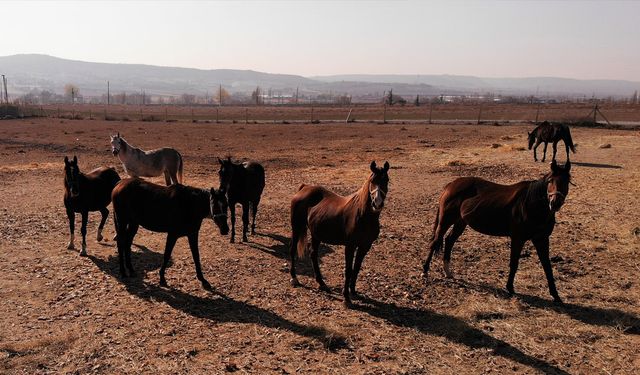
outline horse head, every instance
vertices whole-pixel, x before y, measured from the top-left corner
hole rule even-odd
[[[231,156],[228,156],[224,159],[217,158],[220,164],[220,168],[218,172],[220,185],[220,189],[225,191],[229,191],[229,189],[234,173],[235,166],[231,160]]]
[[[535,142],[536,137],[535,135],[536,131],[535,130],[531,132],[527,132],[528,136],[528,149],[531,150]]]
[[[68,157],[65,156],[64,160],[65,164],[65,173],[64,180],[65,186],[68,190],[72,198],[79,195],[79,180],[80,172],[77,161],[77,158],[74,154],[73,160],[69,161]]]
[[[368,189],[370,197],[372,208],[374,212],[379,212],[383,209],[388,190],[389,177],[388,176],[389,164],[387,160],[382,168],[378,168],[375,161],[372,161],[370,167],[372,174],[369,180]]]
[[[554,159],[550,164],[551,172],[546,175],[545,179],[547,183],[547,193],[549,208],[553,213],[559,211],[563,204],[569,191],[569,185],[571,182],[571,177],[570,173],[571,165],[570,161],[567,161],[563,168],[558,165]]]
[[[121,138],[119,132],[115,135],[110,135],[110,138],[111,150],[114,156],[117,156],[121,149],[122,148],[123,138]]]
[[[210,192],[210,213],[213,220],[220,230],[221,235],[228,235],[229,229],[227,222],[227,216],[228,204],[225,192],[221,190],[217,190],[211,187]]]

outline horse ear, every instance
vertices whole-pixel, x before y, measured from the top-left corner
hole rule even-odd
[[[227,159],[230,163],[231,161],[231,156],[229,155],[228,154]]]
[[[67,156],[65,156],[64,159],[65,165],[68,165],[69,164],[69,160]]]
[[[73,158],[73,163],[76,164],[77,164],[77,157],[75,154]]]
[[[120,135],[118,131],[116,137],[119,138],[120,138]]]
[[[375,160],[371,162],[370,167],[371,171],[374,173],[378,172],[377,171],[377,166]]]
[[[223,163],[223,160],[218,157],[219,158],[217,158],[220,165],[224,164]]]
[[[556,161],[557,160],[553,159],[550,164],[551,171],[555,174],[558,170],[558,166]]]
[[[388,161],[385,161],[385,163],[383,167],[385,172],[387,172],[388,171],[390,166]]]

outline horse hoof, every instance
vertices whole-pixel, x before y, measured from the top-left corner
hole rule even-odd
[[[291,278],[290,281],[291,286],[295,287],[299,287],[301,285],[297,278]]]
[[[349,299],[345,299],[343,303],[345,308],[350,309],[353,307],[352,301]]]
[[[166,287],[164,288],[168,287],[168,285],[166,281],[167,280],[161,279],[159,285],[162,287]]]
[[[559,296],[555,295],[557,296],[553,296],[553,298],[554,304],[559,305],[560,305],[564,304],[562,300]]]
[[[101,242],[102,241],[104,237],[100,234],[98,234],[96,238],[97,242]]]
[[[85,249],[82,249],[82,251],[80,251],[79,256],[84,257],[88,256],[87,255],[87,253]]]
[[[69,243],[67,247],[68,250],[75,250],[75,247],[73,243]]]
[[[213,289],[211,285],[208,281],[204,280],[200,283],[202,283],[203,290],[204,289],[208,291],[214,290]]]
[[[242,242],[249,242],[249,241],[247,237],[243,237]]]
[[[233,238],[231,238],[230,241],[230,243],[235,243],[235,239]]]
[[[350,294],[352,300],[354,299],[359,300],[361,299],[361,295],[355,291],[351,291]]]
[[[319,290],[323,292],[331,293],[331,289],[325,284],[324,283],[319,285]]]

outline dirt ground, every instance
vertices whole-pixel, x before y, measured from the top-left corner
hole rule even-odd
[[[420,276],[433,221],[437,197],[445,184],[456,176],[475,175],[506,183],[537,178],[548,170],[548,163],[534,163],[531,152],[524,150],[527,126],[333,124],[309,125],[232,125],[35,119],[0,121],[0,373],[362,373],[373,374],[470,373],[636,373],[640,367],[640,209],[640,132],[577,128],[571,129],[579,152],[572,156],[574,182],[551,239],[551,253],[562,306],[551,303],[543,271],[530,244],[526,245],[515,284],[518,295],[509,299],[503,291],[508,271],[508,239],[483,236],[468,229],[454,248],[452,262],[455,279],[444,279],[441,260],[436,258],[428,284]],[[123,176],[121,164],[110,154],[108,135],[118,130],[132,144],[146,149],[164,146],[176,147],[184,156],[186,184],[202,187],[217,186],[217,156],[231,154],[238,159],[256,159],[266,167],[267,183],[258,217],[258,234],[247,243],[230,244],[209,219],[203,226],[200,237],[203,272],[216,291],[206,292],[197,280],[186,239],[179,239],[167,277],[170,288],[159,288],[159,275],[165,236],[141,229],[136,237],[132,261],[139,277],[120,280],[114,241],[95,243],[99,213],[90,214],[87,258],[67,249],[68,225],[62,202],[63,156],[77,155],[82,170],[113,164]],[[364,297],[350,310],[343,308],[341,293],[344,248],[325,246],[321,251],[321,268],[333,294],[318,291],[308,258],[298,261],[301,288],[291,288],[288,275],[289,199],[301,183],[319,183],[344,194],[357,190],[368,175],[368,164],[373,160],[391,162],[389,199],[381,216],[382,233],[367,257],[357,286]],[[107,238],[114,236],[112,217],[104,230]]]

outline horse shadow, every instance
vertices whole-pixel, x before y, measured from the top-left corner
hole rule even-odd
[[[505,341],[492,337],[481,330],[473,327],[464,321],[454,316],[438,313],[433,311],[401,306],[375,300],[362,296],[361,300],[362,304],[354,304],[354,309],[384,320],[389,323],[399,327],[415,329],[426,335],[440,336],[452,342],[464,345],[471,349],[490,349],[493,354],[538,370],[546,374],[567,374],[569,373],[541,359],[528,355]]]
[[[572,162],[572,166],[573,165],[592,168],[598,168],[617,169],[622,169],[623,167],[618,165],[606,164],[595,163],[583,162],[579,162],[575,161],[577,162]]]
[[[129,293],[139,298],[154,302],[163,302],[175,309],[200,319],[206,319],[219,323],[232,323],[255,324],[269,328],[285,330],[321,343],[324,348],[330,351],[336,351],[342,349],[348,349],[349,345],[346,338],[337,333],[316,325],[305,325],[288,320],[268,310],[243,302],[235,300],[214,289],[210,294],[215,298],[195,296],[170,287],[164,288],[155,283],[151,283],[144,280],[147,273],[159,270],[164,254],[154,252],[142,245],[135,245],[140,251],[135,253],[134,265],[136,266],[136,276],[123,279],[119,276],[118,256],[111,255],[106,259],[102,259],[89,254],[88,258],[103,272],[112,276],[125,287]]]
[[[290,238],[281,235],[270,233],[258,233],[257,231],[256,236],[271,238],[279,243],[269,246],[265,246],[261,244],[251,241],[244,243],[245,245],[281,259],[288,262],[290,261]],[[305,276],[314,277],[313,269],[310,261],[308,257],[301,258],[303,259],[298,258],[296,262],[296,272]],[[321,244],[318,254],[319,259],[321,260],[323,256],[330,254],[334,251],[331,247]]]
[[[618,328],[624,333],[629,334],[640,335],[640,317],[634,315],[630,313],[614,308],[607,308],[591,307],[573,303],[566,303],[559,304],[547,299],[531,295],[516,293],[515,296],[524,303],[533,307],[543,309],[548,309],[560,314],[566,315],[571,318],[582,322],[586,324],[597,326],[604,326]],[[506,299],[511,298],[505,290],[486,284],[473,284],[465,281],[457,280],[455,283],[465,288],[481,292],[487,292]]]

